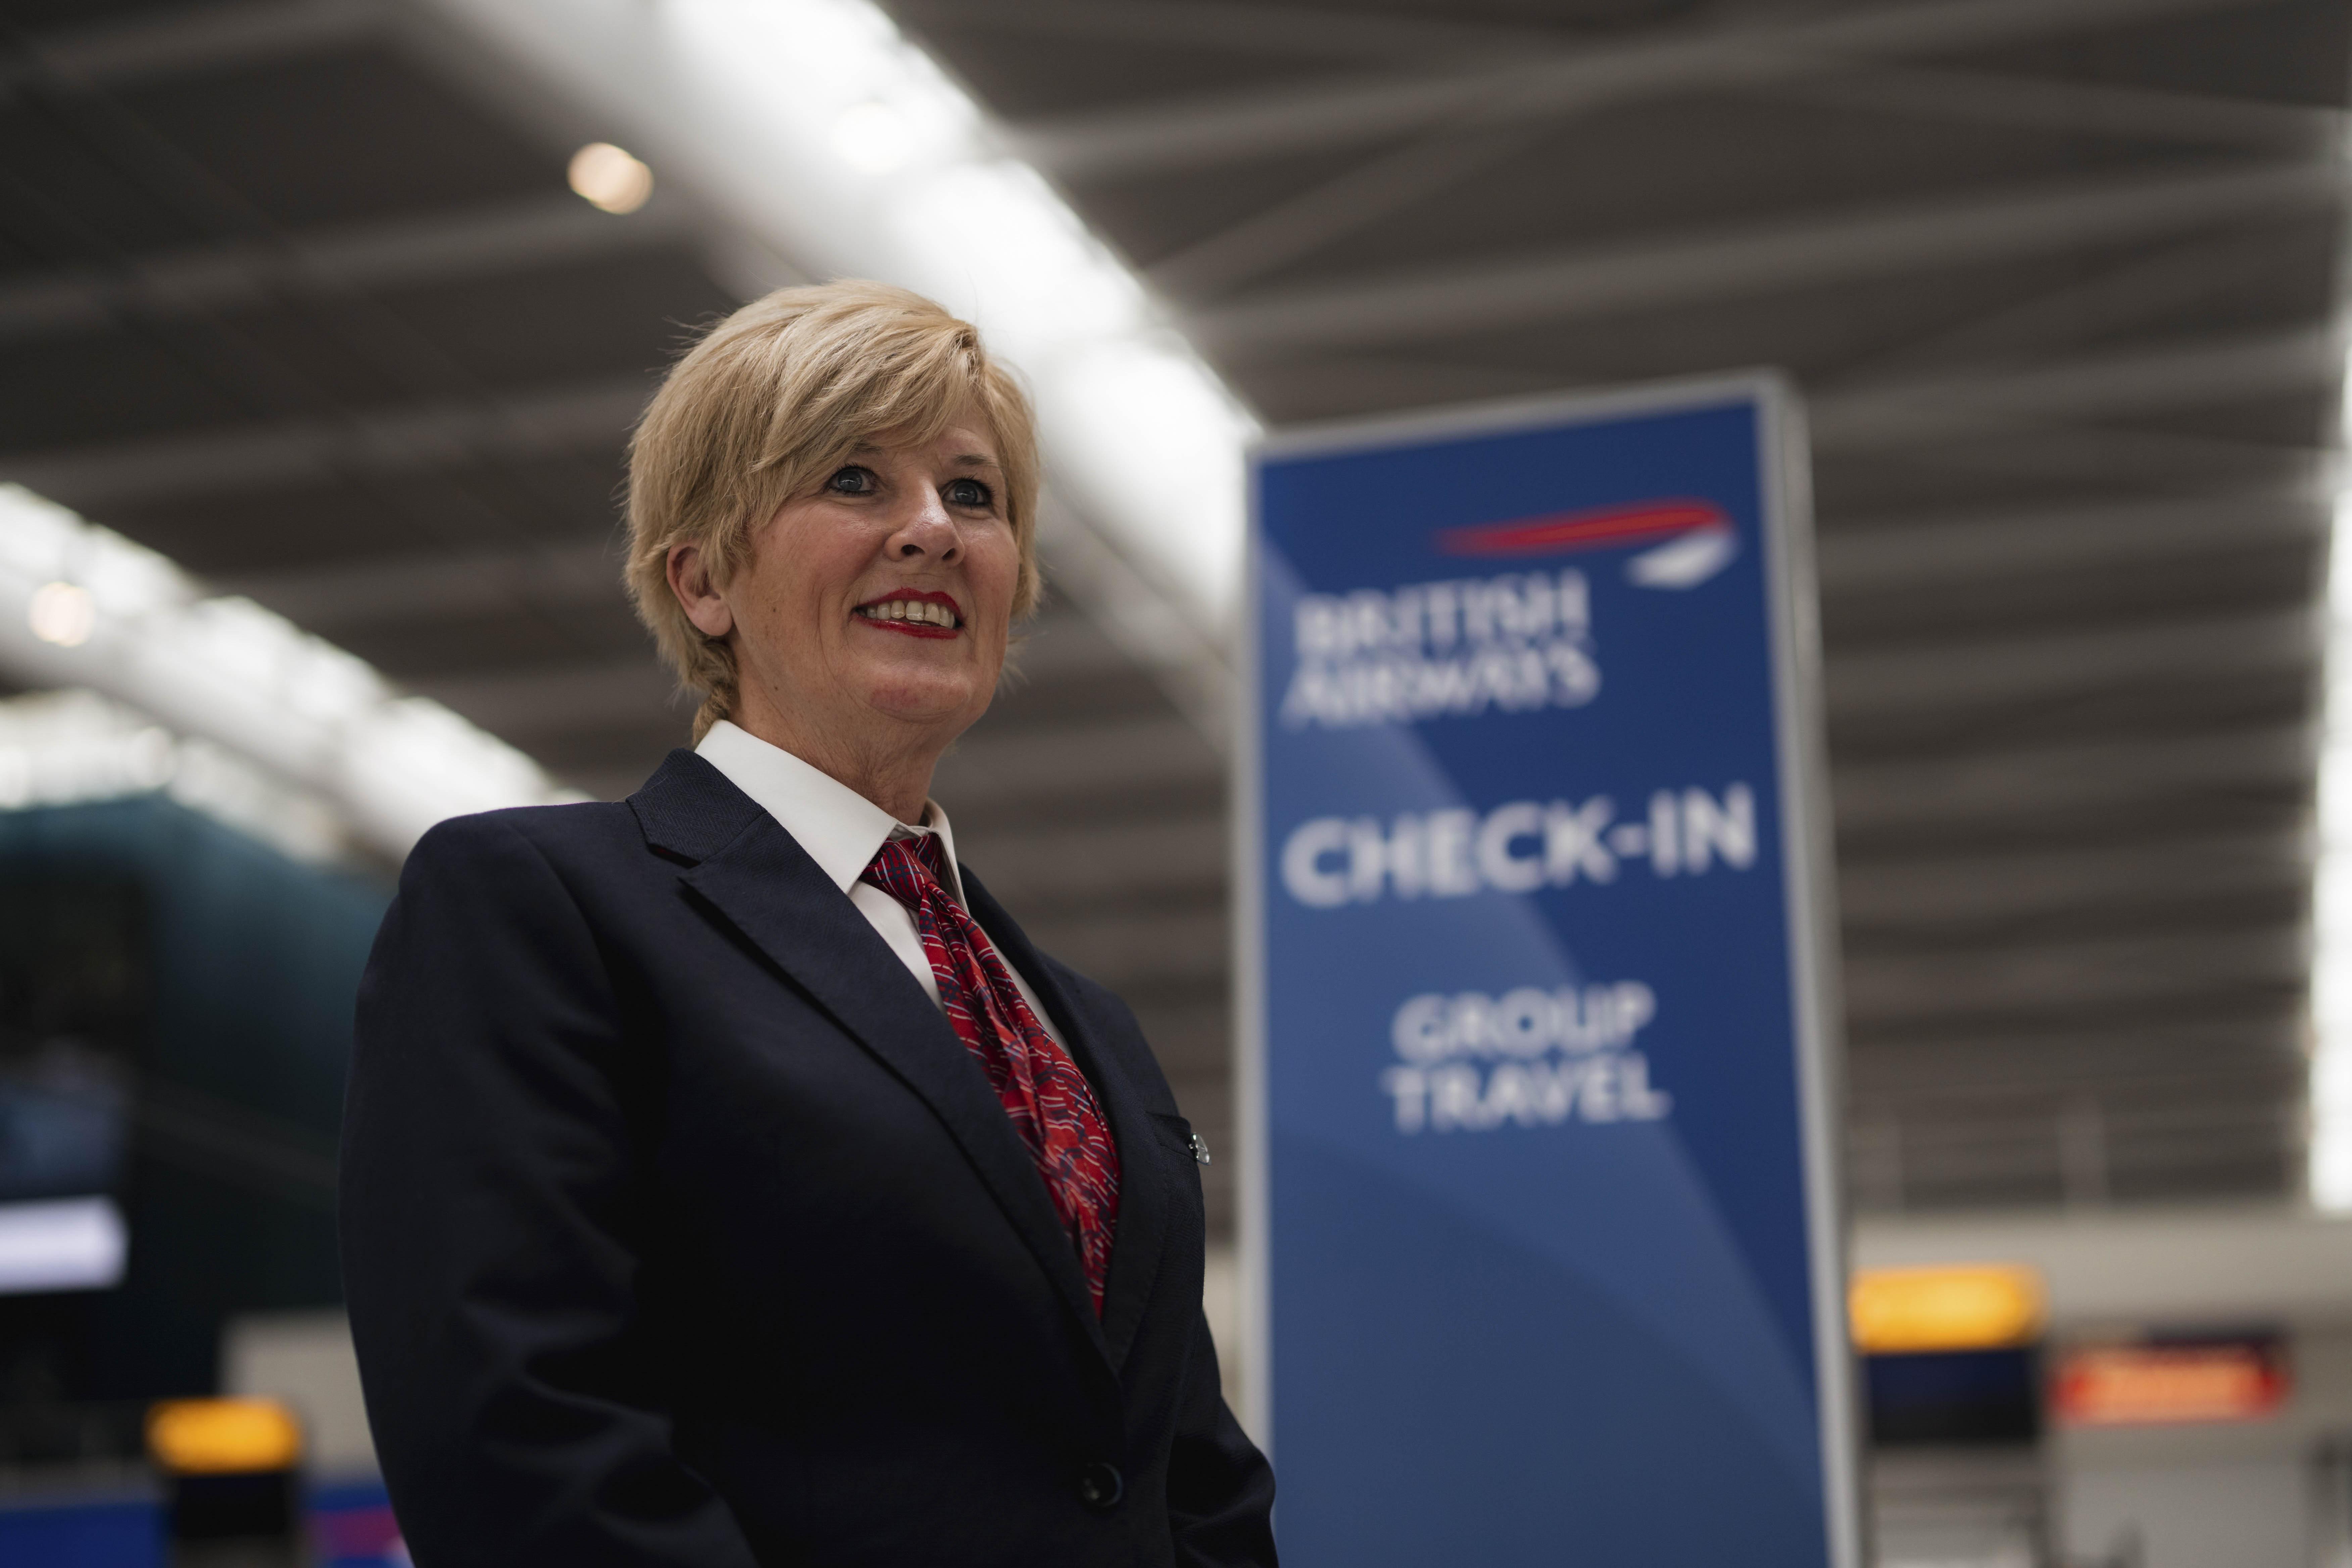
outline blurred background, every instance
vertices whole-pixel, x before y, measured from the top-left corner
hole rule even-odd
[[[1787,370],[1809,405],[1845,984],[1844,1157],[1858,1269],[1986,1265],[1981,1318],[1920,1331],[1889,1273],[1867,1353],[1878,1561],[1938,1568],[2342,1568],[2352,1556],[2352,768],[2331,728],[2329,547],[2339,505],[2352,0],[0,0],[0,1564],[142,1564],[299,1534],[282,1562],[397,1563],[338,1307],[331,1194],[351,992],[405,847],[441,816],[530,800],[624,796],[685,736],[688,714],[619,592],[616,500],[625,434],[666,363],[698,326],[773,286],[844,274],[890,277],[972,313],[1029,376],[1046,420],[1048,601],[1007,693],[940,771],[965,855],[1043,945],[1129,998],[1211,1146],[1212,1310],[1234,1387],[1249,1377],[1234,1299],[1228,751],[1244,445],[1264,427],[1760,365]]]

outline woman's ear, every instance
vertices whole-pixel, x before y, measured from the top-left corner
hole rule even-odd
[[[667,559],[667,575],[670,586],[693,625],[709,637],[724,637],[733,627],[732,613],[715,584],[701,546],[689,543],[672,546]]]

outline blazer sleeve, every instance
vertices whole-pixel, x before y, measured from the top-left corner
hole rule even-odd
[[[1182,1405],[1170,1462],[1168,1496],[1176,1561],[1187,1568],[1276,1568],[1276,1555],[1271,1523],[1276,1482],[1268,1461],[1243,1430],[1223,1398],[1219,1362],[1205,1314],[1196,1310]]]
[[[615,988],[585,919],[546,858],[516,826],[492,815],[443,823],[412,852],[361,984],[341,1166],[341,1230],[347,1297],[379,1460],[413,1559],[429,1568],[753,1568],[755,1558],[732,1512],[709,1483],[672,1452],[656,1347],[647,1343],[635,1288],[649,1223],[647,1191],[622,1106],[628,1066]]]

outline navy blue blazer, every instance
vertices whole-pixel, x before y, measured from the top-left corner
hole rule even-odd
[[[1038,952],[968,870],[963,886],[977,921],[1032,984],[1098,1093],[1121,1154],[1120,1205],[1101,1321],[1041,1178],[982,1073],[912,975],[784,829],[708,763],[680,750],[629,801],[496,812],[442,823],[412,852],[362,984],[343,1143],[341,1215],[347,1296],[380,1462],[418,1568],[779,1568],[784,1564],[1273,1564],[1271,1471],[1226,1409],[1201,1303],[1204,1220],[1191,1133],[1131,1013],[1115,995]]]

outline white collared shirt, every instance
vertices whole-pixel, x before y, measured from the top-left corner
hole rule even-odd
[[[949,818],[936,802],[926,801],[923,823],[908,826],[810,763],[726,721],[716,722],[696,748],[697,753],[771,815],[846,896],[935,1002],[940,1003],[939,987],[911,912],[889,893],[860,879],[877,852],[891,837],[939,837],[948,894],[966,908]],[[1007,958],[1004,963],[1022,996],[1043,1026],[1059,1041],[1058,1031],[1024,976]]]

